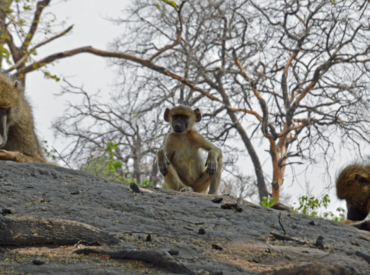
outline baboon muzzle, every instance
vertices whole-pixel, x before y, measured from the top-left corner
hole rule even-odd
[[[6,125],[7,119],[7,110],[5,109],[0,109],[0,149],[1,149],[5,146],[7,139],[7,129]]]
[[[176,124],[174,126],[174,131],[177,133],[182,133],[183,131],[183,127],[181,127],[180,123]]]

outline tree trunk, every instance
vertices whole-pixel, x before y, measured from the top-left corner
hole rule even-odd
[[[234,112],[227,108],[227,112],[231,120],[235,126],[242,140],[245,145],[253,163],[255,172],[257,179],[257,185],[259,193],[259,198],[261,202],[263,198],[269,196],[265,182],[261,165],[257,154],[252,144],[248,135],[240,123],[236,116]],[[218,90],[221,95],[224,102],[229,106],[231,105],[228,97],[226,93],[221,85],[220,80],[219,82]]]
[[[156,158],[155,158],[152,165],[152,169],[150,177],[150,181],[153,183],[153,187],[157,187],[157,186],[159,182],[158,175],[157,177],[158,173],[158,166]]]
[[[133,178],[136,179],[138,185],[141,181],[141,176],[140,178],[141,172],[141,147],[139,143],[137,142],[135,142],[135,146],[134,153],[133,151],[135,158],[134,156],[133,170],[134,168],[133,174]]]
[[[276,155],[275,158],[272,159],[273,169],[272,188],[272,197],[277,199],[277,203],[279,200],[280,188],[282,184],[281,168],[279,165],[279,159]]]

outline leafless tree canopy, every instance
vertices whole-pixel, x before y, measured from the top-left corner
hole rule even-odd
[[[113,62],[119,66],[124,77],[135,71],[141,87],[154,87],[165,106],[179,102],[204,108],[209,116],[209,124],[204,128],[213,127],[209,134],[225,140],[236,134],[245,146],[253,162],[260,199],[268,194],[261,162],[255,148],[262,139],[268,143],[273,168],[272,181],[272,197],[278,197],[287,166],[307,160],[316,161],[320,156],[328,157],[336,136],[345,146],[353,146],[361,153],[360,142],[369,142],[369,99],[367,89],[369,83],[370,18],[368,9],[359,9],[364,1],[345,1],[333,5],[331,1],[321,0],[290,1],[278,0],[229,0],[181,1],[176,8],[161,2],[138,0],[125,13],[122,20],[115,20],[127,28],[125,34],[113,42],[109,52],[87,47],[84,51],[101,56],[113,58]]]
[[[108,143],[113,143],[117,144],[117,148],[112,150],[114,160],[118,160],[124,164],[120,173],[127,176],[129,172],[132,177],[139,182],[145,178],[149,179],[156,151],[160,148],[163,137],[166,133],[166,129],[161,121],[162,112],[157,108],[148,109],[142,106],[146,104],[141,100],[138,99],[139,93],[135,98],[127,97],[114,97],[108,98],[101,93],[90,95],[80,87],[76,87],[66,82],[62,94],[70,94],[77,95],[82,102],[78,104],[70,104],[65,116],[58,120],[54,125],[57,134],[63,136],[68,137],[69,145],[64,157],[67,162],[81,167],[95,158],[102,157],[108,158],[110,154],[106,151]]]

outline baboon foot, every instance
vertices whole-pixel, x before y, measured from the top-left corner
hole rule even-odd
[[[183,187],[178,191],[183,192],[194,192],[194,189],[188,186],[185,186]]]

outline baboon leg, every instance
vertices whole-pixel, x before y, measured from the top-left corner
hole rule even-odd
[[[365,219],[367,217],[368,213],[361,211],[361,209],[358,209],[352,206],[351,204],[347,203],[347,219],[353,221],[361,221]]]
[[[0,150],[0,160],[5,160],[17,162],[21,163],[30,162],[46,162],[40,159],[35,159],[37,158],[27,156],[19,152],[14,151]]]
[[[217,194],[217,193],[221,179],[221,173],[223,165],[222,158],[220,157],[216,160],[218,161],[218,165],[216,173],[212,176],[210,183],[210,187],[209,194]]]
[[[348,220],[341,222],[343,223],[354,227],[363,230],[370,231],[370,214],[363,220],[359,221],[354,221]]]
[[[200,177],[196,180],[192,186],[195,192],[200,192],[198,193],[206,192],[211,182],[211,178],[212,178],[207,172],[206,170],[205,170]]]
[[[165,184],[172,190],[178,191],[187,187],[183,184],[174,168],[173,169],[173,165],[169,165],[168,168],[168,173],[164,179]]]

